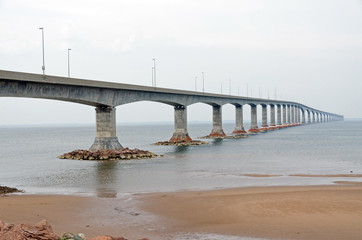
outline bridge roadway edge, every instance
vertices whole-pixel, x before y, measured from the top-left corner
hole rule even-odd
[[[115,131],[115,107],[124,104],[140,101],[153,101],[171,105],[175,107],[175,132],[170,140],[177,141],[190,141],[187,131],[187,106],[197,103],[204,103],[213,106],[213,129],[211,135],[215,132],[217,136],[223,137],[221,107],[226,104],[233,104],[236,108],[236,112],[239,107],[247,104],[251,106],[252,122],[252,127],[249,131],[259,131],[256,121],[256,112],[254,107],[261,104],[263,108],[268,105],[272,106],[283,107],[283,125],[295,125],[300,123],[300,110],[304,116],[307,112],[309,121],[313,115],[313,122],[333,120],[342,120],[343,116],[315,109],[296,102],[268,99],[244,97],[191,91],[134,85],[110,82],[99,81],[52,76],[37,74],[16,72],[0,70],[0,97],[17,97],[40,98],[72,102],[96,107],[96,113],[97,129],[95,143],[92,145],[91,150],[103,149],[118,149],[122,148],[118,141]],[[236,129],[243,129],[242,116],[239,112],[236,116]],[[268,130],[267,121],[266,110],[263,110],[263,130]],[[105,116],[109,113],[98,114],[101,108],[106,109],[108,108],[113,109],[110,116]],[[284,109],[288,107],[287,116],[288,122],[285,124]],[[278,119],[278,124],[282,122]]]

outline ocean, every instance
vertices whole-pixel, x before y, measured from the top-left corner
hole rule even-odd
[[[135,193],[192,190],[204,190],[226,188],[256,186],[332,184],[336,181],[361,181],[361,177],[353,177],[352,174],[362,174],[362,120],[348,120],[342,121],[304,125],[266,132],[239,139],[206,139],[208,145],[183,147],[169,146],[155,146],[151,143],[168,140],[173,134],[173,123],[117,124],[117,133],[120,143],[125,147],[147,150],[163,156],[152,159],[104,162],[57,159],[58,155],[78,149],[87,149],[92,145],[95,135],[95,125],[35,126],[0,126],[0,185],[19,188],[30,194],[66,194],[95,195],[107,197],[115,197]],[[194,140],[211,132],[211,123],[195,122],[188,125],[189,134]],[[224,122],[223,127],[225,132],[230,135],[234,127],[234,122]]]

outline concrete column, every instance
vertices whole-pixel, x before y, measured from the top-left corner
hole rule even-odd
[[[305,124],[306,122],[305,114],[306,110],[305,109],[301,109],[302,111],[302,124]]]
[[[281,105],[278,104],[277,107],[277,127],[281,127],[282,126],[281,111]]]
[[[296,106],[296,122],[299,126],[300,122],[300,111],[301,111],[299,107],[300,106]]]
[[[287,119],[287,124],[290,125],[291,125],[291,107],[289,104],[287,110],[288,113],[287,116],[288,114]]]
[[[241,134],[245,134],[246,132],[243,126],[243,109],[242,105],[236,105],[235,108],[235,128],[232,134],[237,135]]]
[[[295,125],[295,119],[296,121],[295,112],[295,107],[293,104],[291,107],[292,112],[291,119],[292,125]]]
[[[123,148],[118,141],[116,134],[116,117],[115,113],[117,108],[105,106],[101,106],[96,108],[96,137],[94,142],[89,151],[106,150],[118,150]]]
[[[267,105],[263,105],[265,104],[261,105],[262,107],[262,128],[261,126],[260,130],[268,130],[267,115]]]
[[[173,135],[169,141],[170,142],[179,142],[192,141],[187,131],[187,107],[182,105],[178,105],[174,107],[174,131]]]
[[[320,121],[320,115],[317,111],[316,116],[316,122],[319,123]]]
[[[222,127],[222,110],[221,106],[217,105],[216,106],[212,106],[213,108],[213,127],[212,131],[209,135],[209,137],[225,137],[226,135],[223,130]]]
[[[311,124],[312,123],[311,120],[311,113],[312,115],[311,111],[308,111],[308,122],[306,123]]]
[[[251,105],[251,125],[249,130],[247,131],[252,132],[258,132],[260,131],[257,125],[257,106],[255,105]]]
[[[313,123],[316,123],[316,114],[317,113],[313,112],[312,113],[313,121],[312,119]]]
[[[284,127],[287,126],[287,105],[283,105],[283,125]]]
[[[276,128],[275,117],[275,105],[271,104],[270,107],[270,125],[269,129],[274,129]]]

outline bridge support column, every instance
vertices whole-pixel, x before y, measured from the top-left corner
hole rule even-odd
[[[307,123],[309,124],[313,123],[311,121],[311,113],[312,115],[311,111],[308,111],[308,119]]]
[[[189,136],[187,130],[187,107],[182,105],[178,105],[174,107],[174,131],[173,135],[169,141],[170,142],[179,142],[192,141],[192,140]]]
[[[295,126],[296,124],[296,115],[295,106],[293,106],[295,105],[291,106],[291,120],[292,126]]]
[[[258,132],[260,131],[257,125],[257,106],[255,105],[251,105],[251,125],[249,130],[247,131],[252,132]]]
[[[287,105],[283,105],[283,125],[282,123],[283,127],[285,127],[287,126]]]
[[[270,107],[270,125],[269,129],[276,129],[275,116],[275,105],[271,104]]]
[[[295,107],[296,111],[296,124],[299,125],[300,125],[300,110],[299,106],[297,106]]]
[[[268,127],[267,118],[267,105],[261,105],[262,107],[262,127],[259,129],[265,131],[269,129]]]
[[[213,108],[213,127],[212,131],[209,135],[209,137],[225,137],[226,135],[223,130],[222,127],[222,110],[221,106],[217,105],[218,106],[212,106]]]
[[[96,107],[96,137],[94,142],[89,151],[106,150],[118,150],[123,148],[119,142],[116,133],[116,117],[115,113],[117,108],[106,106]]]
[[[235,108],[235,128],[232,134],[237,135],[241,134],[245,134],[246,132],[243,126],[243,109],[242,105],[236,105]]]
[[[305,124],[306,123],[305,112],[306,110],[303,109],[302,112],[302,124]]]
[[[289,104],[287,110],[288,113],[287,116],[288,114],[287,119],[287,126],[290,126],[291,124],[291,107]]]
[[[311,113],[313,114],[312,118],[313,116],[313,121],[312,119],[313,123],[316,123],[316,113],[315,112]]]
[[[275,105],[277,106],[277,128],[283,127],[282,126],[281,111],[281,105],[277,104],[279,105]]]

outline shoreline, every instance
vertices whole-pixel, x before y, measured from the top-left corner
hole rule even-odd
[[[198,191],[188,191],[134,194],[117,198],[101,198],[94,196],[60,195],[26,195],[17,194],[0,196],[0,220],[9,223],[36,223],[43,219],[48,220],[57,236],[67,232],[86,234],[87,239],[99,235],[122,236],[130,240],[143,238],[156,239],[178,239],[171,237],[186,234],[215,234],[252,237],[268,239],[359,239],[362,234],[362,185],[350,183],[343,185],[288,186],[248,187]]]

